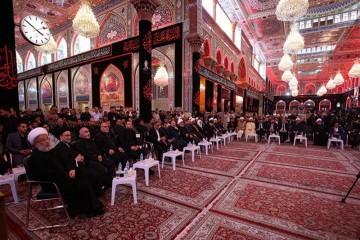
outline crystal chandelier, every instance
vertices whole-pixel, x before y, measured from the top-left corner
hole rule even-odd
[[[335,88],[336,86],[336,84],[334,82],[332,76],[327,83],[326,86],[327,89],[331,90]]]
[[[292,90],[291,93],[292,97],[294,97],[298,96],[298,90],[296,89],[297,90]]]
[[[326,94],[327,92],[327,90],[325,86],[324,86],[320,87],[321,88],[317,91],[317,95],[319,96],[322,96]]]
[[[44,45],[36,46],[35,47],[36,50],[45,54],[49,54],[56,53],[57,51],[57,45],[55,41],[53,36],[51,34],[49,41],[45,44]]]
[[[289,55],[290,54],[285,53],[281,59],[279,64],[278,66],[279,70],[283,71],[290,70],[293,66],[294,65]]]
[[[335,85],[340,85],[344,83],[344,79],[340,71],[341,70],[338,70],[336,75],[333,80],[333,81]]]
[[[82,0],[82,3],[74,19],[73,20],[73,24],[74,32],[79,34],[87,38],[94,38],[98,36],[99,34],[99,25],[93,12],[91,8],[90,4],[88,0]]]
[[[276,8],[276,15],[278,20],[285,21],[293,21],[303,16],[307,12],[309,5],[308,0],[280,0]]]
[[[290,53],[294,54],[298,52],[300,50],[304,48],[304,39],[299,32],[296,26],[294,25],[293,25],[289,34],[284,44],[284,45],[283,49],[285,53]]]
[[[288,82],[294,77],[290,70],[286,70],[283,74],[281,79],[283,80],[281,81]]]
[[[167,71],[165,67],[164,66],[160,66],[157,71],[154,77],[154,82],[157,86],[164,87],[168,85],[169,76]]]
[[[298,85],[298,81],[294,75],[293,77],[289,82],[289,86],[297,86]]]
[[[350,70],[348,74],[350,76],[348,77],[356,78],[360,77],[360,62],[358,58],[357,58],[354,63],[354,64]]]

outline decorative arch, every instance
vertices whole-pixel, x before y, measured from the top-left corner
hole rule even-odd
[[[316,89],[315,85],[311,84],[307,84],[309,85],[306,85],[305,90],[305,94],[310,94],[308,95],[316,94]]]
[[[237,82],[238,84],[242,84],[246,83],[247,79],[247,77],[246,66],[244,57],[242,57],[239,63],[238,68],[238,77]]]
[[[48,74],[49,75],[45,75],[40,84],[41,94],[41,99],[40,97],[41,103],[41,108],[44,110],[49,110],[51,105],[53,105],[53,89],[52,76]]]
[[[319,106],[319,111],[324,110],[326,111],[331,110],[331,101],[330,101],[327,99],[322,99],[324,100],[320,101]]]
[[[110,64],[109,64],[102,74],[101,76],[100,83],[100,106],[104,106],[108,107],[113,106],[124,106],[125,101],[124,88],[124,77],[120,69],[115,66],[116,65]]]
[[[352,102],[353,98],[349,96],[348,96],[346,100],[345,110],[346,109],[347,109],[351,108],[352,104]]]
[[[175,68],[171,60],[162,52],[157,49],[153,49],[152,52],[152,59],[163,63],[166,69],[169,74],[169,84],[161,90],[160,87],[156,86],[152,86],[153,94],[153,99],[155,99],[161,95],[160,97],[163,98],[163,91],[167,91],[167,95],[166,108],[170,108],[174,109],[175,104],[174,103],[174,98],[175,100],[174,93],[175,90],[174,85],[174,80],[175,82],[174,76]],[[134,81],[135,93],[139,93],[139,63],[135,68]],[[138,94],[134,94],[135,98],[135,104],[136,109],[139,109],[139,96]],[[153,70],[152,71],[152,79],[153,79],[156,73],[155,69]],[[154,63],[151,63],[152,67],[153,67]],[[152,85],[156,85],[154,84],[152,83]]]
[[[27,108],[29,108],[33,110],[36,110],[38,107],[38,94],[36,78],[31,78],[33,79],[28,80],[26,86],[27,106]]]
[[[285,112],[286,108],[286,104],[283,100],[279,100],[276,104],[276,112],[277,114],[281,114]]]
[[[289,104],[289,111],[298,110],[300,106],[300,105],[299,101],[295,100],[292,100]]]
[[[127,38],[126,29],[126,24],[125,22],[120,16],[113,12],[109,12],[104,18],[100,25],[100,30],[99,37],[97,37],[95,41],[97,47],[98,46],[99,47],[110,44],[117,41]]]
[[[174,16],[173,12],[174,8],[172,2],[167,1],[163,1],[167,3],[164,3],[159,5],[156,9],[152,17],[152,28],[153,30],[171,25],[175,22],[174,20]],[[134,36],[139,34],[138,33],[138,15],[136,15],[133,20],[134,26],[133,30]]]
[[[278,85],[277,91],[277,95],[281,96],[285,95],[286,89],[283,85],[279,86]]]
[[[56,93],[57,100],[56,102],[58,107],[61,108],[68,107],[69,105],[69,96],[68,91],[69,93],[68,86],[68,76],[67,71],[62,71],[58,76],[55,83],[56,85],[56,89],[57,95]]]
[[[315,102],[313,100],[309,99],[304,102],[304,107],[305,113],[309,111],[315,107]]]
[[[336,89],[336,93],[342,93],[343,91],[343,87],[342,86],[338,86]]]
[[[233,61],[232,61],[230,66],[230,70],[233,75],[234,73],[235,66]]]
[[[72,41],[72,45],[71,47],[73,55],[74,55],[87,51],[91,50],[90,38],[86,38],[78,34],[75,34]]]
[[[90,65],[83,65],[76,70],[74,71],[72,80],[73,98],[73,107],[79,109],[79,108],[84,109],[86,105],[87,106],[91,106],[92,104],[92,96],[91,92],[92,86],[91,79]]]
[[[36,62],[34,54],[30,51],[29,50],[26,56],[25,65],[25,70],[28,70],[32,69],[36,67]]]
[[[39,52],[38,57],[38,66],[42,66],[48,64],[52,62],[52,54],[50,53]]]
[[[56,56],[56,60],[60,60],[68,57],[68,53],[67,49],[68,49],[67,43],[65,39],[66,38],[64,38],[60,36],[58,40],[57,41],[58,51],[57,49]]]
[[[206,38],[204,42],[204,57],[210,56],[211,52],[211,47],[210,42],[208,38]]]
[[[224,61],[224,66],[225,70],[229,70],[229,61],[228,56],[225,56]]]
[[[218,49],[216,53],[216,56],[217,64],[220,65],[222,64],[222,54],[220,49]]]

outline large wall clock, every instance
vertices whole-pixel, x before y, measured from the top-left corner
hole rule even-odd
[[[38,46],[46,44],[49,41],[50,37],[50,30],[46,22],[41,18],[37,16],[33,15],[28,15],[23,18],[20,23],[20,29],[21,33],[26,40],[32,44]]]

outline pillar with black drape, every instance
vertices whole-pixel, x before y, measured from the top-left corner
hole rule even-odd
[[[208,112],[212,112],[213,108],[213,103],[214,87],[214,83],[210,81],[206,80],[205,87],[205,100],[206,102],[205,107],[205,111]]]
[[[222,100],[221,102],[222,98],[222,88],[220,84],[218,84],[217,95],[217,112],[221,112],[222,110],[221,111],[222,107],[221,109]]]
[[[131,2],[134,6],[137,12],[139,21],[139,87],[139,95],[140,117],[146,122],[150,122],[152,116],[151,112],[152,92],[152,80],[151,69],[152,47],[152,17],[156,9],[159,5],[157,1],[151,0],[131,0]]]
[[[17,73],[16,57],[15,50],[15,39],[14,30],[15,26],[13,12],[13,5],[12,0],[2,0],[0,3],[1,14],[0,15],[0,80],[0,87],[1,105],[6,105],[19,109],[18,92],[16,75]]]
[[[231,111],[235,111],[234,103],[235,99],[234,100],[235,96],[234,92],[235,91],[231,90],[230,95],[230,109]]]

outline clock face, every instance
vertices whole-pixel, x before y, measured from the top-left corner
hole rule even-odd
[[[49,41],[50,37],[50,31],[48,26],[45,21],[41,18],[37,16],[31,15],[25,17],[21,20],[20,25],[21,32],[25,39],[31,43],[31,44],[38,45],[43,45],[47,43]]]

